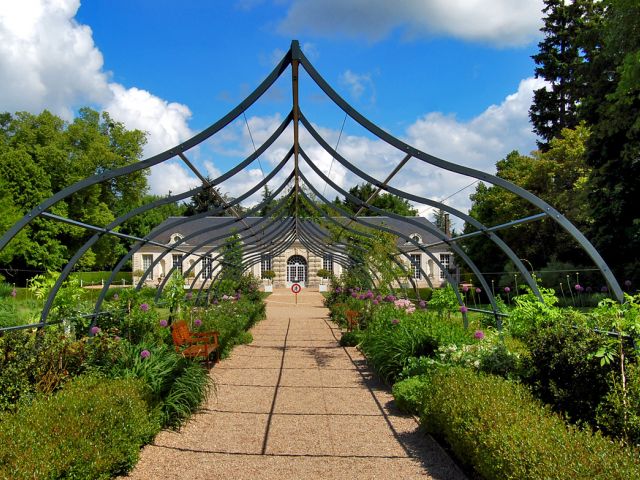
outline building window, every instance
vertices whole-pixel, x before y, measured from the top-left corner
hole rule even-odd
[[[411,265],[411,269],[412,277],[415,279],[421,279],[421,254],[412,254],[410,255]]]
[[[211,255],[209,255],[202,258],[202,274],[203,280],[210,279],[212,278],[213,274],[213,261]]]
[[[333,274],[334,270],[333,269],[333,255],[331,254],[324,254],[323,259],[323,269],[328,271]]]
[[[450,254],[440,254],[440,264],[441,262],[443,268],[440,272],[440,279],[444,279],[445,277],[445,272],[448,272],[450,268]]]
[[[173,254],[172,259],[173,257],[173,266],[178,272],[182,273],[182,262],[183,256],[180,254]]]
[[[142,257],[142,269],[144,272],[148,272],[148,274],[147,278],[152,279],[153,279],[153,270],[150,268],[153,261],[153,255],[149,254],[143,254]]]
[[[263,279],[264,277],[264,272],[272,270],[272,260],[271,255],[267,254],[265,254],[261,256],[261,275]]]
[[[421,237],[417,234],[413,234],[410,236],[411,240],[412,240],[417,243],[420,244],[422,243],[422,241]]]

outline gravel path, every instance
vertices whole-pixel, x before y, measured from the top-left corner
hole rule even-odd
[[[414,418],[401,415],[392,404],[393,397],[376,379],[357,349],[339,347],[336,339],[340,337],[340,330],[328,320],[320,293],[305,290],[299,295],[297,306],[290,291],[280,290],[270,295],[267,301],[267,318],[252,329],[253,344],[235,347],[230,357],[210,370],[217,384],[217,394],[212,396],[203,410],[179,432],[163,431],[142,451],[140,461],[129,477],[135,479],[324,479],[339,478],[362,479],[403,479],[424,478],[461,480],[465,477],[438,444],[419,430]]]

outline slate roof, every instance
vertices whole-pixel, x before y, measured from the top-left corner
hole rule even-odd
[[[170,217],[153,230],[158,231],[177,222],[177,224],[168,228],[164,231],[157,234],[152,233],[150,237],[155,241],[164,244],[170,244],[174,234],[178,234],[184,237],[195,235],[184,243],[188,245],[196,245],[204,242],[210,246],[222,244],[230,236],[239,231],[242,236],[247,224],[251,227],[253,232],[267,234],[282,223],[281,219],[277,225],[270,226],[265,231],[264,226],[269,225],[269,220],[262,217],[248,217],[244,219],[245,224],[232,217],[204,217],[193,220],[188,217]],[[417,233],[421,237],[423,245],[438,242],[437,237],[423,229],[395,218],[376,216],[374,217],[358,217],[364,222],[371,224],[384,226],[401,233],[407,237]],[[423,217],[405,217],[424,226],[434,227],[433,223]],[[403,246],[406,242],[399,238],[398,244]],[[337,221],[347,221],[343,217]]]

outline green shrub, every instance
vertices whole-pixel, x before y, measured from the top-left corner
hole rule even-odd
[[[563,316],[562,310],[557,307],[558,300],[553,289],[547,289],[540,287],[539,290],[545,302],[541,302],[527,287],[524,294],[514,297],[513,301],[515,305],[510,312],[509,316],[505,318],[504,325],[514,337],[525,339],[530,334],[538,329],[562,320]]]
[[[187,420],[190,415],[198,409],[207,396],[213,384],[213,380],[199,364],[183,357],[170,347],[165,345],[141,344],[133,345],[123,341],[126,345],[123,349],[123,354],[120,360],[111,370],[110,375],[119,378],[138,379],[146,385],[151,395],[150,402],[158,407],[162,426],[178,427]]]
[[[353,347],[359,344],[360,339],[360,335],[354,331],[346,332],[342,333],[339,344],[344,347]]]
[[[419,376],[413,376],[397,382],[393,385],[392,392],[397,406],[401,411],[412,414],[419,414],[422,406],[422,403],[425,393],[429,386],[429,377],[424,375]]]
[[[365,331],[361,340],[360,347],[377,373],[381,375],[386,381],[393,383],[404,367],[410,357],[431,356],[442,345],[456,344],[460,345],[472,342],[471,333],[465,330],[459,322],[437,317],[431,313],[422,311],[409,314],[391,305],[385,305],[378,309],[371,323]]]
[[[603,428],[609,434],[622,438],[632,445],[640,446],[640,367],[636,364],[628,364],[626,368],[626,391],[624,391],[617,375],[612,375],[610,379],[612,384],[610,391],[599,405],[596,414],[596,421],[599,427]]]
[[[159,429],[159,425],[149,413],[149,408],[143,394],[144,388],[141,383],[133,380],[112,380],[85,376],[72,382],[51,398],[39,398],[14,414],[4,414],[0,419],[0,478],[22,479],[45,478],[106,479],[126,472],[137,460],[141,446],[150,441]]]
[[[587,421],[594,424],[596,408],[609,391],[609,378],[616,365],[601,365],[600,359],[593,355],[608,339],[604,336],[596,333],[586,325],[575,325],[571,322],[560,322],[531,332],[526,341],[531,354],[531,377],[528,381],[539,398],[546,403],[550,404],[556,409],[567,414],[572,421]]]
[[[429,390],[423,397],[422,422],[428,431],[446,440],[455,454],[462,462],[471,466],[485,479],[597,479],[621,479],[640,478],[640,457],[635,449],[625,448],[599,434],[566,425],[560,417],[541,405],[525,387],[492,375],[478,375],[468,369],[450,366],[431,373]]]

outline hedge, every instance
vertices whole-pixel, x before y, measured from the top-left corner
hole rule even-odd
[[[136,380],[114,380],[90,376],[77,378],[52,397],[38,397],[32,404],[22,407],[14,414],[0,415],[0,478],[22,479],[43,478],[77,478],[106,479],[126,472],[137,460],[141,446],[150,441],[160,428],[156,414],[150,412],[144,393],[145,389],[142,383]]]
[[[477,374],[468,369],[457,367],[435,369],[431,374],[422,399],[422,422],[429,432],[446,441],[460,461],[471,466],[485,479],[572,479],[621,479],[640,478],[640,456],[636,449],[622,445],[597,433],[566,424],[561,417],[553,413],[534,398],[526,387],[492,375]]]

